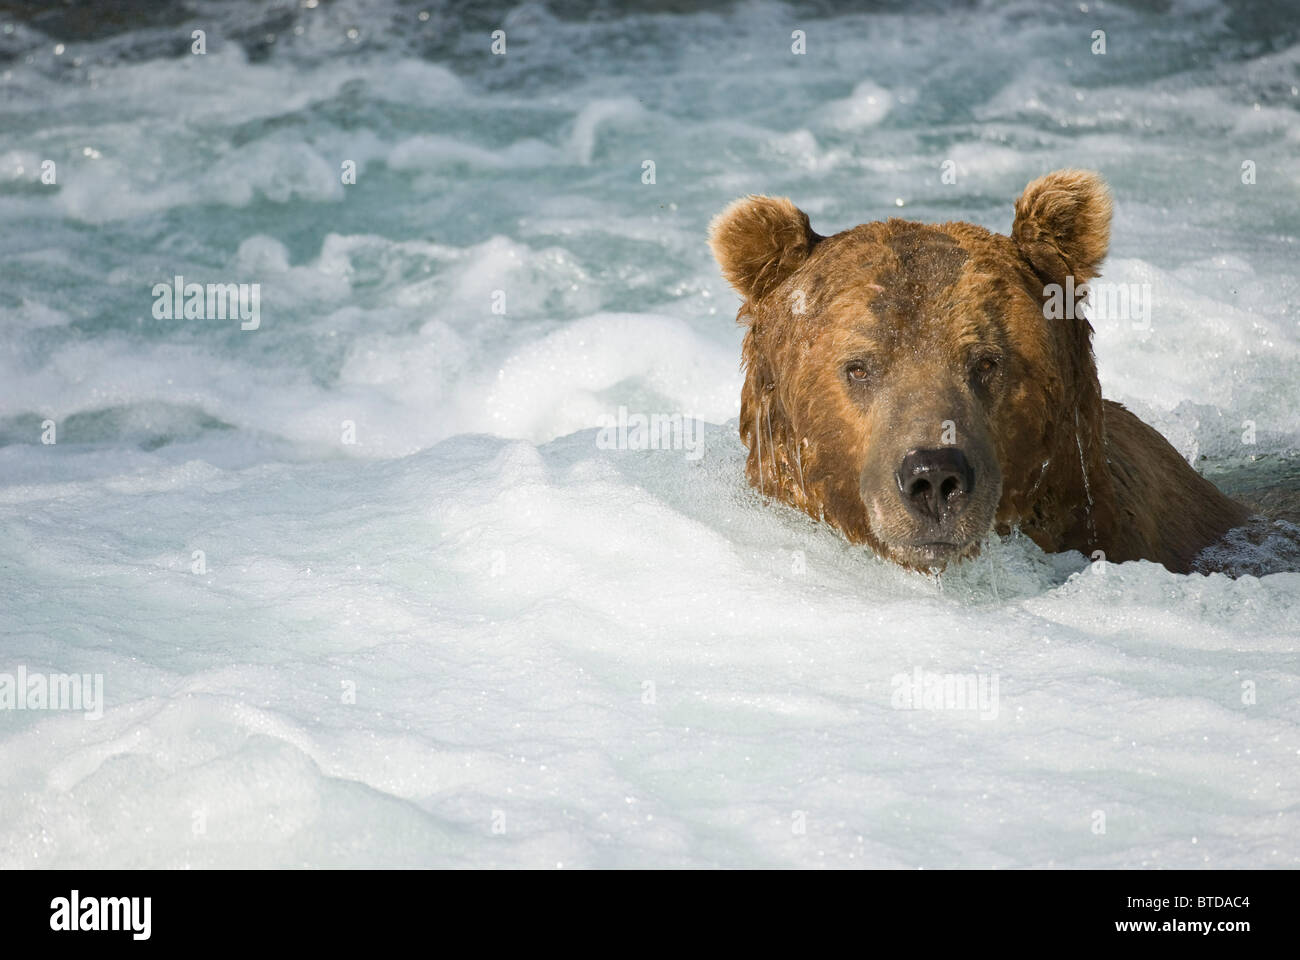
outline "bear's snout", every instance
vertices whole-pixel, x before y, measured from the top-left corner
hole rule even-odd
[[[976,473],[965,454],[960,448],[950,446],[932,449],[913,449],[904,456],[896,472],[898,489],[905,508],[915,519],[940,532],[946,528],[966,509],[975,490]]]
[[[939,410],[920,414],[889,411],[884,415],[887,422],[921,424],[950,423],[965,441],[936,443],[932,430],[918,425],[898,430],[907,440],[880,445],[868,454],[859,477],[859,491],[878,551],[911,568],[935,570],[977,552],[980,543],[991,529],[1001,492],[1001,471],[994,447],[981,420],[965,411],[959,414],[950,404]]]

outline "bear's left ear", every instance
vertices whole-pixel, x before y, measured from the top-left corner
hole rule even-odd
[[[811,230],[808,217],[788,199],[752,195],[733,202],[712,221],[709,234],[710,247],[727,281],[748,300],[758,300],[778,285],[804,262],[816,241],[822,238]]]
[[[1112,203],[1108,187],[1097,173],[1080,170],[1059,170],[1030,182],[1016,203],[1012,238],[1039,275],[1061,283],[1070,274],[1080,284],[1096,276],[1108,250]]]

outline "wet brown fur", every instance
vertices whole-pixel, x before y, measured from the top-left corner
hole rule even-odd
[[[1046,551],[1102,552],[1109,561],[1148,559],[1185,573],[1199,552],[1250,515],[1193,470],[1162,436],[1120,405],[1102,399],[1087,319],[1045,320],[1043,287],[1072,275],[1077,285],[1096,276],[1109,244],[1110,196],[1100,177],[1085,171],[1059,171],[1031,182],[1017,202],[1010,237],[962,222],[927,225],[896,219],[862,225],[825,238],[812,231],[807,217],[785,198],[751,197],[735,202],[714,221],[709,241],[726,277],[745,299],[737,319],[746,325],[740,433],[749,451],[745,474],[756,489],[834,525],[848,538],[906,566],[921,566],[895,546],[906,525],[906,513],[863,498],[862,479],[875,445],[892,443],[891,434],[904,431],[933,443],[937,423],[907,420],[913,409],[954,410],[966,433],[991,446],[1001,484],[991,526],[1003,534],[1016,525]],[[889,358],[866,397],[845,386],[843,359],[861,352]],[[996,371],[975,387],[962,377],[980,350],[997,357]],[[971,531],[970,556],[988,529]]]

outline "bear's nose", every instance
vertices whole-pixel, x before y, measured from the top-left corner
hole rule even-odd
[[[974,471],[963,452],[957,447],[948,446],[934,449],[918,449],[908,452],[903,459],[896,474],[901,497],[909,512],[919,519],[941,524],[962,511],[974,489],[975,481]]]

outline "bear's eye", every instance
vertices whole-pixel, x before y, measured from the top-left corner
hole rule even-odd
[[[999,358],[991,355],[985,355],[975,359],[971,365],[971,370],[972,374],[981,379],[987,379],[993,375],[999,368]]]
[[[850,382],[857,383],[864,383],[870,379],[870,371],[868,367],[864,362],[858,361],[853,361],[845,366],[845,373]]]

